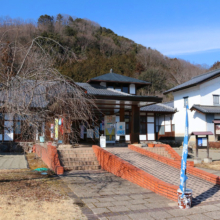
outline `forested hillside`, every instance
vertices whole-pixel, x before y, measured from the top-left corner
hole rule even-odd
[[[162,95],[162,92],[172,87],[182,83],[188,80],[192,77],[203,73],[208,70],[199,65],[194,65],[186,61],[178,59],[171,59],[165,56],[158,51],[141,45],[123,36],[119,36],[111,30],[89,20],[58,14],[56,17],[45,15],[40,16],[38,21],[23,21],[18,19],[14,20],[9,18],[0,18],[0,39],[2,35],[7,36],[7,44],[10,45],[10,42],[16,37],[18,43],[30,43],[32,39],[38,36],[42,36],[46,38],[51,38],[58,42],[65,47],[67,47],[76,54],[72,58],[71,62],[62,59],[63,52],[60,48],[57,52],[61,56],[57,60],[59,70],[64,74],[72,78],[77,82],[84,82],[93,77],[107,73],[112,68],[114,72],[152,82],[152,87],[140,90],[141,95]],[[165,101],[172,99],[171,95],[164,97]],[[45,46],[53,47],[53,42],[48,45],[48,41]],[[38,39],[42,41],[44,39]]]

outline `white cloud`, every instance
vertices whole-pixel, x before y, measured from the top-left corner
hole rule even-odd
[[[136,34],[128,36],[136,42],[144,45],[151,48],[156,49],[165,55],[174,55],[194,53],[205,51],[209,50],[220,49],[220,30],[212,29],[208,28],[204,28],[199,30],[193,30],[169,31],[157,31],[152,34]]]

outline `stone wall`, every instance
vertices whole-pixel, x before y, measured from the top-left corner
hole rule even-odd
[[[32,152],[32,148],[34,143],[32,142],[4,142],[0,143],[0,152],[12,152],[21,153],[28,152]]]

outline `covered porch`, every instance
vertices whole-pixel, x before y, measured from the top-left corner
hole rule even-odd
[[[142,107],[151,105],[162,101],[162,98],[157,97],[153,96],[133,96],[129,95],[125,96],[117,96],[95,95],[95,103],[97,107],[94,111],[95,119],[95,123],[93,127],[93,132],[92,129],[86,129],[84,126],[84,131],[81,132],[85,135],[80,135],[80,139],[79,144],[85,144],[93,140],[98,142],[101,135],[106,136],[106,144],[113,146],[126,146],[126,143],[138,143],[142,140],[141,127],[141,109]],[[148,122],[147,127],[146,139],[150,141],[156,140],[155,125],[156,121],[154,118],[155,114],[151,112],[145,114]],[[120,125],[122,126],[122,130],[119,132],[118,130]],[[90,136],[89,132],[93,133],[94,135]]]

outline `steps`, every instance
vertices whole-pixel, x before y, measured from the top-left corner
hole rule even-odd
[[[92,148],[75,148],[71,149],[58,149],[59,158],[62,166],[64,167],[64,170],[96,170],[100,169],[100,167],[96,157],[94,153]]]
[[[151,148],[147,147],[143,147],[143,149],[144,149],[151,152],[155,153],[168,158],[173,159],[170,154],[166,151],[164,147],[155,147]]]

